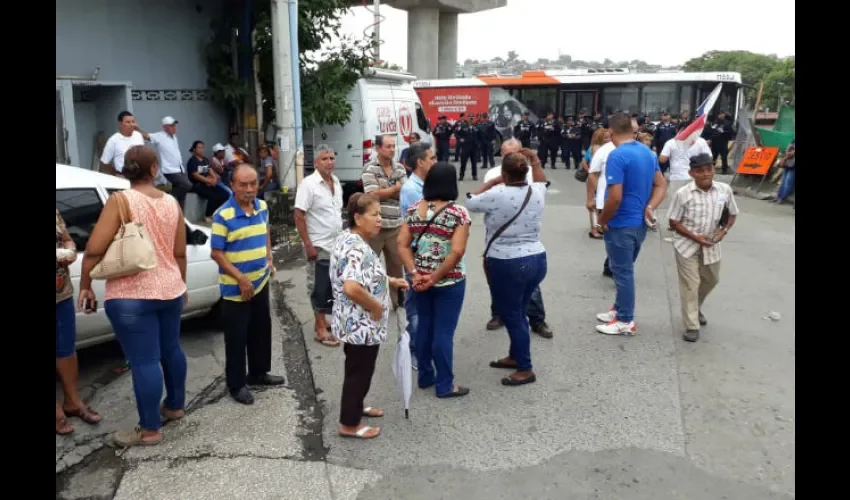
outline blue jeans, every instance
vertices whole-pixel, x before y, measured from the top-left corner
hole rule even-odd
[[[781,201],[786,199],[793,191],[795,186],[795,168],[785,168],[783,174],[781,184],[777,195],[777,199]]]
[[[545,324],[545,308],[542,298],[542,294],[538,285],[533,292],[528,305],[528,319],[532,328]],[[493,297],[492,287],[491,290],[491,318],[500,318],[496,311],[495,304]]]
[[[413,291],[412,284],[412,277],[405,272],[405,278],[410,285],[410,287],[405,295],[404,307],[408,324],[407,331],[410,337],[410,351],[415,357],[416,347],[416,333],[418,325],[418,317],[416,309],[416,302],[413,296],[415,292]]]
[[[227,186],[222,180],[218,180],[220,181],[216,184],[216,187],[225,191],[228,195],[228,196],[232,196],[232,191],[229,186]]]
[[[610,228],[603,233],[607,253],[616,288],[616,295],[614,306],[619,321],[626,322],[633,321],[635,310],[635,290],[634,265],[647,232],[647,226],[642,224],[638,227]]]
[[[169,300],[112,299],[105,301],[105,311],[130,365],[140,427],[152,431],[160,429],[162,425],[160,410],[164,382],[166,394],[164,405],[167,409],[178,410],[184,409],[187,371],[187,361],[179,342],[181,317],[184,301],[183,296]]]
[[[535,291],[546,276],[548,267],[546,253],[511,259],[486,258],[486,262],[490,279],[490,286],[496,311],[500,319],[504,322],[510,338],[509,358],[516,362],[518,371],[532,371],[528,315],[531,299]]]
[[[76,319],[74,301],[72,296],[60,302],[56,303],[56,359],[60,359],[69,357],[75,354],[76,329],[75,324]]]
[[[462,280],[456,284],[438,287],[432,287],[426,291],[413,293],[417,315],[416,354],[418,365],[418,384],[422,389],[435,385],[436,396],[446,395],[454,391],[453,360],[453,339],[459,319],[465,293],[466,281]]]

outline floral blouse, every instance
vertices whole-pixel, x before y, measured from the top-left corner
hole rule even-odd
[[[333,335],[342,342],[358,345],[378,345],[385,341],[387,336],[389,308],[390,308],[387,274],[378,256],[361,236],[346,229],[335,240],[330,260],[330,276],[334,300],[331,327]],[[343,291],[344,281],[355,281],[365,288],[371,295],[383,303],[383,317],[377,322],[372,320],[369,312],[353,301]]]
[[[424,218],[419,216],[420,203],[429,203],[423,200],[410,207],[407,212],[406,221],[414,243],[418,240],[414,257],[416,269],[426,273],[433,273],[445,261],[451,250],[451,241],[457,227],[471,224],[469,213],[465,207],[453,203],[444,209],[428,227],[429,222],[437,210],[434,204],[430,202]],[[463,257],[455,267],[446,274],[435,286],[448,286],[464,280],[466,268]]]
[[[73,296],[73,285],[70,276],[69,267],[65,265],[61,265],[56,260],[56,304]],[[56,218],[56,249],[64,248],[63,236],[66,230],[65,223],[57,211]]]

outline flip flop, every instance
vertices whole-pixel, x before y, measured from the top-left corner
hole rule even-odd
[[[591,232],[588,233],[589,238],[598,240],[603,239],[603,236],[601,235],[595,235]]]
[[[362,415],[365,417],[376,418],[380,418],[384,416],[384,411],[378,408],[370,407],[364,407]]]
[[[323,346],[330,347],[337,347],[340,343],[339,341],[334,339],[328,338],[324,338],[314,337],[314,341],[323,345]]]
[[[62,436],[70,434],[74,432],[74,429],[66,417],[61,418],[56,420],[56,434]]]
[[[71,417],[76,417],[80,419],[84,422],[90,425],[96,425],[100,423],[101,419],[99,414],[90,407],[85,406],[81,408],[75,409],[63,409],[66,416]]]
[[[370,426],[364,426],[358,430],[353,434],[346,434],[339,431],[339,436],[344,438],[367,439],[372,439],[380,435],[380,430],[375,434],[370,436],[366,436],[367,433],[371,431],[374,428]]]

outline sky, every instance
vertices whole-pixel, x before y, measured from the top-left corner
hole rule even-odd
[[[462,62],[467,59],[489,60],[497,56],[505,58],[509,50],[515,50],[521,59],[534,62],[539,58],[557,59],[559,53],[571,55],[574,60],[602,61],[606,58],[616,61],[639,59],[651,64],[677,65],[711,50],[744,50],[768,54],[773,53],[783,57],[795,54],[795,0],[713,0],[709,2],[658,0],[643,3],[632,0],[606,0],[602,2],[585,2],[573,0],[508,0],[507,7],[459,16],[458,60]],[[407,12],[382,5],[379,12],[387,18],[381,23],[381,60],[407,67]],[[360,36],[373,21],[372,14],[362,7],[357,7],[343,20],[342,33]],[[602,25],[610,28],[574,27],[577,21],[587,26]],[[513,36],[488,36],[483,33],[515,33]],[[698,28],[703,36],[696,36]]]

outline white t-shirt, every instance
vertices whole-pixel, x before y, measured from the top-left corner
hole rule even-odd
[[[610,154],[616,147],[613,142],[608,142],[601,146],[592,157],[589,170],[589,173],[600,173],[597,183],[596,196],[596,208],[600,210],[604,207],[605,193],[607,186],[606,173],[605,166],[606,168],[607,159]]]
[[[535,255],[545,252],[545,246],[539,241],[547,187],[546,182],[536,182],[526,186],[507,186],[503,184],[495,186],[481,194],[468,196],[465,207],[471,212],[484,213],[485,237],[485,245],[491,240],[496,231],[517,214],[527,194],[527,190],[531,188],[531,196],[527,205],[513,223],[492,243],[487,256],[498,259],[512,259]]]
[[[699,154],[707,154],[712,155],[711,150],[706,141],[701,137],[696,139],[695,143],[689,148],[683,148],[679,142],[674,138],[667,141],[664,145],[660,155],[669,158],[670,166],[670,181],[691,181],[689,173],[690,167],[690,158]]]
[[[123,170],[124,162],[124,156],[127,150],[133,146],[144,145],[145,141],[141,133],[137,131],[133,131],[129,137],[117,132],[110,137],[107,141],[100,159],[100,162],[104,164],[112,164],[115,170],[120,173]]]
[[[485,183],[501,175],[502,171],[501,163],[499,165],[492,168],[488,169],[484,177],[483,183]],[[533,181],[532,176],[532,172],[531,168],[529,168],[526,180],[530,185]]]

